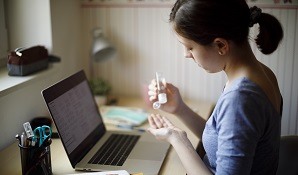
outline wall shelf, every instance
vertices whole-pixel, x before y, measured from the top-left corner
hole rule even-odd
[[[81,0],[81,6],[84,8],[135,8],[171,8],[176,1],[174,0]],[[261,8],[280,9],[298,9],[298,0],[292,0],[292,2],[284,1],[275,2],[274,0],[248,0],[248,5],[251,6],[257,6]]]
[[[48,68],[46,69],[33,74],[31,74],[27,76],[9,76],[6,68],[1,68],[0,71],[0,98],[9,94],[15,91],[24,87],[25,86],[48,76],[50,76],[58,72],[59,72],[59,70],[60,64],[54,63],[55,64],[50,64]]]

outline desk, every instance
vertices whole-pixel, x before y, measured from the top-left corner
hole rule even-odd
[[[20,151],[18,146],[16,142],[4,149],[0,153],[0,162],[1,166],[0,170],[0,174],[7,175],[18,175],[22,174],[21,169],[20,155]],[[51,145],[51,156],[52,170],[53,174],[61,174],[78,173],[72,168],[62,144],[60,139],[52,139],[53,141]],[[119,98],[117,105],[121,106],[134,107],[139,107],[144,109],[151,113],[159,113],[163,114],[168,117],[171,121],[179,127],[187,132],[192,144],[196,146],[200,140],[183,124],[175,116],[167,114],[161,111],[154,110],[139,98]],[[178,156],[173,148],[171,147],[162,166],[160,174],[165,175],[185,175],[186,173]],[[212,103],[208,102],[195,102],[185,101],[193,110],[198,111],[199,114],[205,118],[207,118],[212,108]],[[108,130],[118,129],[108,125],[107,128]],[[144,128],[148,128],[148,123],[146,123],[140,127]]]

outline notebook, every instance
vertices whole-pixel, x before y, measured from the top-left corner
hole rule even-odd
[[[85,74],[82,70],[58,82],[42,91],[42,95],[53,120],[70,162],[72,166],[75,170],[90,171],[102,171],[125,170],[131,173],[143,172],[145,174],[158,174],[170,146],[168,143],[156,140],[154,136],[146,132],[116,131],[105,130],[106,128],[91,91]]]

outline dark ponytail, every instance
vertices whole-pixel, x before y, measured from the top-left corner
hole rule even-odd
[[[271,15],[261,12],[261,9],[255,7],[249,8],[245,0],[177,0],[170,14],[170,21],[173,25],[175,31],[180,35],[196,42],[202,45],[208,45],[212,43],[215,38],[224,38],[232,41],[239,45],[244,44],[248,42],[249,27],[252,27],[255,23],[259,23],[259,28],[260,32],[257,37],[256,42],[260,51],[265,54],[269,54],[275,51],[283,37],[283,31],[281,25],[277,19]]]
[[[259,25],[259,34],[258,34],[256,39],[255,40],[259,50],[264,54],[270,54],[274,52],[277,48],[279,45],[279,44],[283,37],[283,31],[282,27],[280,23],[275,17],[271,15],[266,13],[262,13],[258,21]]]

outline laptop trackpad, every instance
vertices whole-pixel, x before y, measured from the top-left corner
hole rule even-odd
[[[170,146],[166,144],[161,142],[162,143],[154,142],[156,143],[150,142],[140,142],[137,144],[136,145],[131,153],[128,158],[130,159],[134,159],[151,160],[158,160],[156,161],[163,160],[167,152],[162,150],[167,150],[169,147]]]

